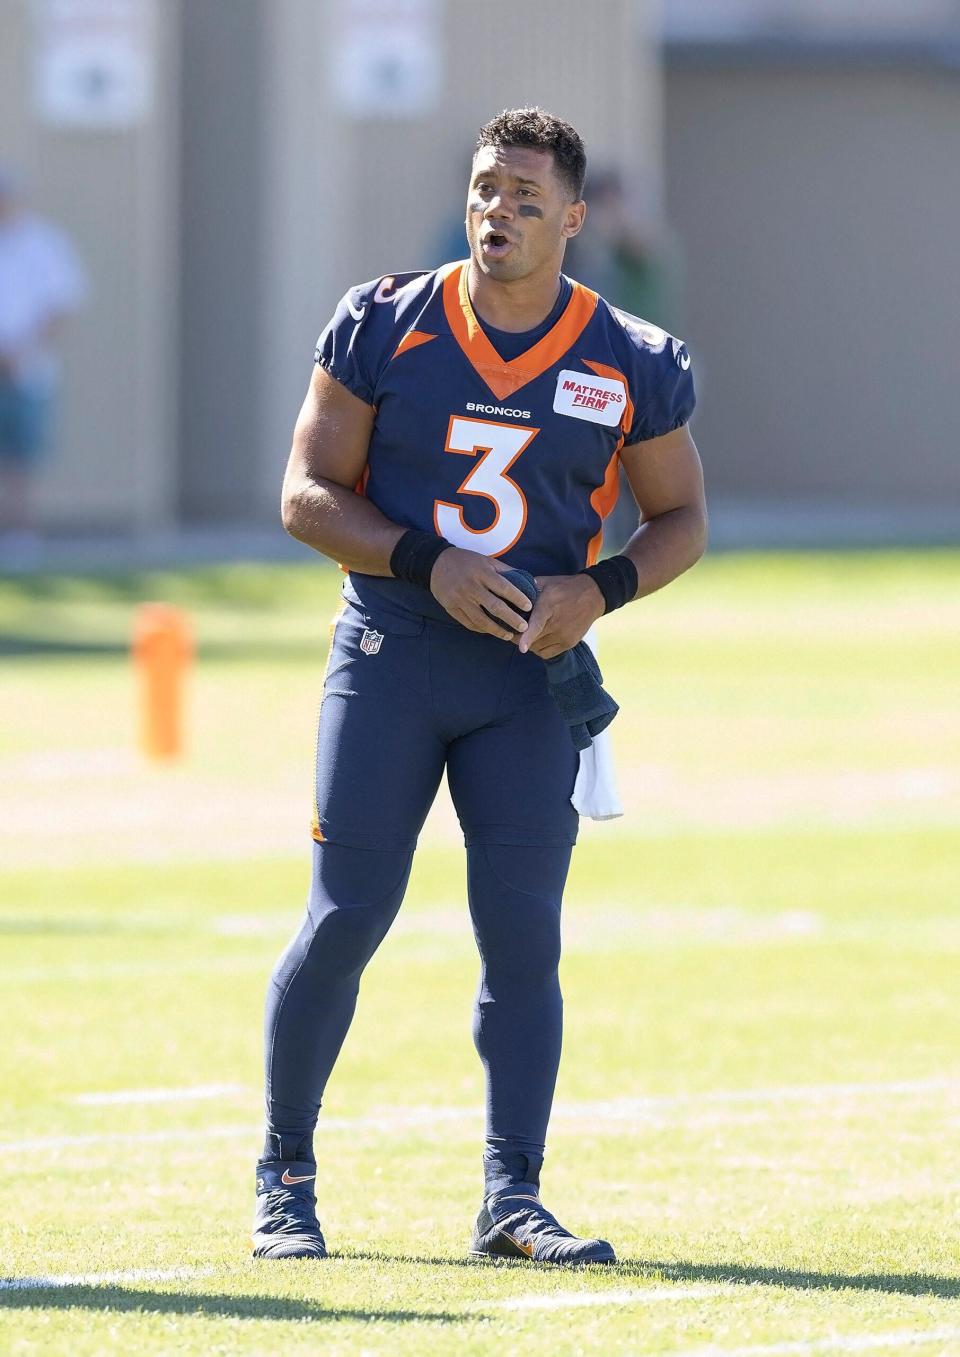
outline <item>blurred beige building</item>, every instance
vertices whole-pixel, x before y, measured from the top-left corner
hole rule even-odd
[[[654,1],[600,0],[588,10],[575,0],[277,0],[3,0],[0,4],[0,153],[24,169],[36,205],[72,233],[92,274],[93,302],[70,329],[61,449],[43,484],[43,514],[49,527],[161,530],[181,522],[276,521],[280,479],[293,423],[309,378],[316,336],[348,284],[385,272],[434,265],[429,248],[444,224],[462,215],[469,159],[477,126],[505,106],[537,102],[572,119],[598,156],[658,179],[661,132]]]
[[[701,402],[695,422],[715,505],[793,511],[809,522],[866,513],[960,523],[960,476],[954,394],[960,331],[954,281],[960,273],[958,5],[950,0],[616,0],[263,0],[0,0],[0,158],[20,168],[36,206],[72,234],[92,275],[92,301],[68,332],[61,448],[44,477],[41,512],[50,529],[162,531],[183,523],[275,522],[279,481],[317,334],[347,284],[390,270],[433,265],[429,246],[460,212],[475,127],[503,106],[536,101],[567,116],[583,131],[593,162],[616,166],[666,213],[683,250],[686,300],[664,322],[688,339],[696,360]]]
[[[684,326],[698,364],[701,407],[696,432],[707,463],[713,504],[729,510],[744,535],[775,542],[778,515],[792,539],[878,536],[960,539],[960,416],[955,393],[960,353],[960,230],[960,6],[953,0],[829,1],[717,0],[716,8],[671,0],[665,51],[665,162],[669,219],[681,238],[686,265]]]
[[[175,443],[178,148],[175,106],[168,107],[167,91],[177,87],[179,56],[172,6],[119,6],[100,5],[86,17],[66,0],[1,0],[0,5],[0,159],[12,166],[30,206],[62,226],[78,247],[91,280],[92,295],[81,314],[70,321],[66,339],[65,382],[55,457],[42,477],[40,510],[45,522],[81,528],[169,520],[176,508],[176,468],[170,453]]]

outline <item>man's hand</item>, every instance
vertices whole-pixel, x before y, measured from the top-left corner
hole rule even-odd
[[[528,628],[518,642],[521,652],[532,651],[546,661],[578,645],[589,628],[604,612],[605,602],[600,590],[590,576],[579,574],[571,576],[538,577],[536,582],[541,593],[531,614]]]
[[[430,581],[430,591],[453,618],[472,631],[490,634],[512,642],[527,626],[526,616],[531,607],[529,599],[505,578],[502,572],[506,568],[485,555],[455,547],[449,547],[443,551],[434,564]]]

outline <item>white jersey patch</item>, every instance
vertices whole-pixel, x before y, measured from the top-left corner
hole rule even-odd
[[[622,381],[571,370],[564,370],[559,373],[553,406],[554,412],[613,427],[620,423],[626,406],[626,389]]]

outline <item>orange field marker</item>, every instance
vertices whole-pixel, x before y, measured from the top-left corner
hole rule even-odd
[[[163,760],[177,758],[183,751],[183,696],[186,678],[194,656],[193,630],[188,614],[175,607],[157,602],[138,606],[134,619],[132,654],[137,680],[139,703],[139,741],[142,752],[150,759]]]

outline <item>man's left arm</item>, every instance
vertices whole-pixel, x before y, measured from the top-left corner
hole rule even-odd
[[[675,579],[699,560],[706,548],[707,521],[702,468],[698,451],[686,424],[662,436],[622,448],[621,459],[641,514],[641,523],[620,554],[630,558],[637,570],[638,584],[634,599],[649,595]],[[530,650],[548,660],[577,644],[589,628],[605,611],[605,601],[599,587],[587,573],[570,576],[549,576],[536,579],[541,592],[519,644],[521,651]]]

